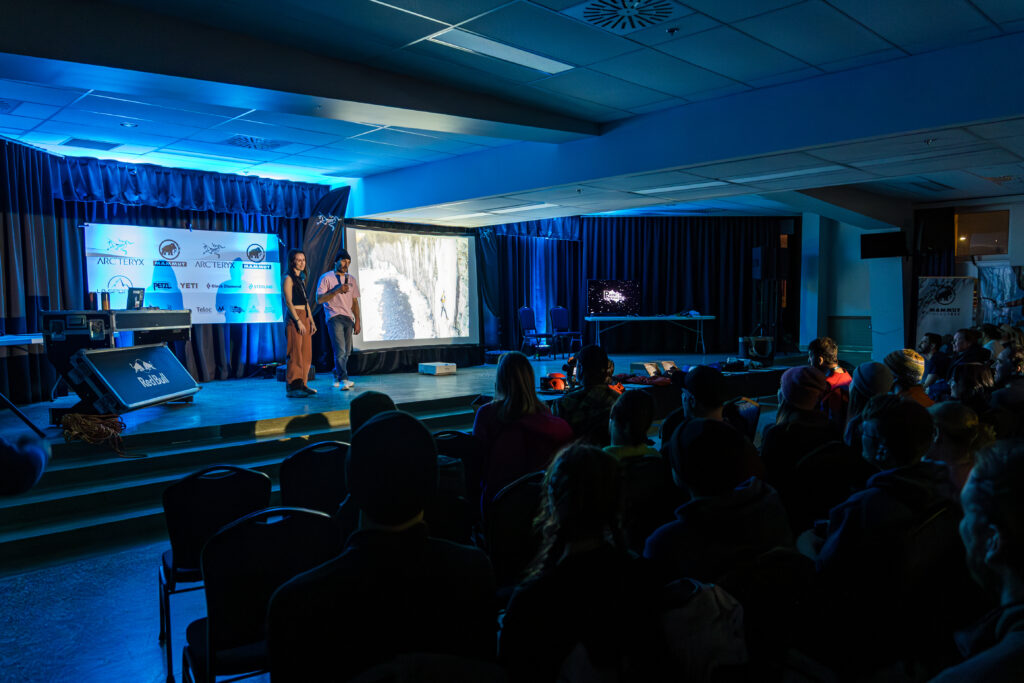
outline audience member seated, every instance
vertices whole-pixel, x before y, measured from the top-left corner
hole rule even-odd
[[[917,403],[889,395],[872,398],[865,410],[862,430],[863,456],[883,470],[869,479],[866,488],[831,510],[826,537],[817,557],[818,572],[828,592],[826,624],[820,635],[844,669],[872,668],[907,657],[918,658],[927,646],[941,659],[953,627],[950,620],[961,613],[951,607],[961,593],[958,557],[963,553],[956,531],[958,512],[955,489],[945,465],[921,460],[932,444],[933,424],[929,411]]]
[[[924,358],[913,349],[900,349],[892,352],[885,356],[884,363],[890,369],[894,378],[893,393],[906,400],[911,400],[927,408],[934,404],[933,400],[929,398],[920,383],[924,374],[925,366]]]
[[[673,411],[662,421],[659,434],[663,456],[665,448],[675,430],[688,419],[701,418],[724,421],[742,431],[746,431],[748,426],[738,410],[728,411],[726,403],[729,398],[725,389],[725,377],[718,369],[707,366],[700,365],[692,367],[689,371],[674,373],[672,378],[674,386],[678,381],[681,392],[681,407]]]
[[[1004,410],[995,408],[991,405],[991,397],[994,387],[994,376],[986,363],[965,363],[954,368],[950,384],[950,398],[956,400],[973,409],[983,423],[991,425],[995,430],[997,437],[1002,438],[1013,432],[1017,425],[1012,414]]]
[[[942,337],[935,333],[925,333],[918,344],[917,350],[925,360],[925,368],[922,386],[926,388],[938,380],[944,380],[948,375],[951,359],[948,354],[941,351]]]
[[[822,398],[830,389],[824,375],[814,367],[805,366],[788,369],[783,375],[779,394],[780,401],[776,416],[776,423],[765,430],[762,440],[761,457],[766,473],[765,480],[777,489],[787,487],[793,477],[797,463],[810,452],[829,442],[841,439],[839,428],[823,413],[817,410]]]
[[[11,443],[0,436],[0,495],[14,495],[26,492],[38,482],[44,471],[50,456],[49,445],[25,434],[15,443]]]
[[[852,380],[851,375],[838,364],[838,347],[835,341],[826,336],[811,341],[808,345],[808,357],[809,365],[818,370],[824,375],[829,387],[821,400],[819,408],[840,430],[845,424],[848,386]]]
[[[881,363],[871,361],[862,364],[855,369],[850,387],[850,400],[848,408],[848,419],[844,433],[844,441],[855,453],[860,454],[862,449],[861,438],[862,413],[869,400],[875,396],[888,394],[893,386],[893,376],[888,367]]]
[[[995,390],[992,394],[990,400],[991,407],[1000,411],[1004,411],[1012,417],[1012,427],[1005,436],[1024,436],[1024,347],[1007,346],[996,360],[994,382]]]
[[[954,335],[952,345],[954,354],[946,380],[951,380],[953,371],[960,365],[967,363],[988,363],[992,357],[990,351],[980,345],[980,334],[974,329],[960,328]]]
[[[968,660],[940,674],[932,683],[1008,683],[1021,681],[1024,676],[1024,440],[1012,439],[992,445],[978,453],[975,466],[962,492],[963,521],[960,525],[960,535],[966,550],[967,565],[974,580],[998,599],[999,606],[957,641]]]
[[[610,411],[620,394],[609,386],[610,376],[608,357],[604,349],[596,345],[589,345],[580,350],[577,355],[576,373],[578,381],[583,387],[567,394],[553,405],[554,414],[568,421],[576,438],[601,447],[611,444],[608,424]]]
[[[371,418],[354,434],[345,465],[350,494],[360,509],[360,529],[349,538],[342,555],[285,583],[272,598],[269,610],[269,649],[273,681],[348,680],[363,670],[407,652],[440,653],[485,660],[493,657],[495,633],[494,578],[487,557],[481,550],[429,537],[423,521],[423,509],[435,493],[438,479],[436,451],[431,433],[414,416],[393,410]]]
[[[778,546],[792,546],[792,535],[782,503],[774,489],[750,474],[749,462],[757,453],[750,441],[734,428],[721,422],[697,418],[676,430],[670,442],[669,455],[673,478],[678,486],[689,491],[693,499],[676,509],[676,519],[656,530],[647,540],[643,555],[657,562],[674,577],[687,577],[708,582],[714,581],[740,563],[750,560]]]
[[[396,405],[388,395],[377,391],[364,391],[353,398],[350,404],[350,432],[354,435],[357,430],[370,419],[380,413],[396,410]]]
[[[646,390],[635,389],[624,392],[612,408],[609,426],[612,444],[603,449],[618,460],[623,473],[624,501],[623,527],[628,547],[637,552],[642,552],[645,540],[655,529],[672,519],[675,508],[683,501],[679,491],[673,484],[667,461],[649,444],[647,436],[653,420],[654,400]]]
[[[978,329],[980,338],[979,343],[990,352],[990,359],[997,359],[1004,347],[1000,341],[1003,335],[999,327],[990,323],[984,323]]]
[[[481,442],[484,454],[481,472],[481,509],[485,510],[493,496],[508,484],[529,473],[545,470],[560,447],[572,440],[574,431],[566,421],[553,415],[545,403],[536,395],[534,370],[525,354],[515,351],[503,355],[497,367],[495,378],[494,400],[478,409],[472,432]]]
[[[994,441],[995,435],[991,426],[981,423],[976,412],[962,403],[950,401],[933,405],[929,410],[935,426],[933,442],[925,457],[930,461],[945,464],[958,493],[963,488],[973,466],[975,452]]]
[[[664,582],[646,562],[627,551],[620,524],[622,494],[620,469],[614,457],[600,449],[578,443],[560,452],[547,471],[543,487],[545,494],[538,520],[543,532],[543,544],[526,581],[517,588],[508,605],[500,635],[499,660],[512,672],[514,681],[537,682],[563,680],[559,674],[584,669],[599,677],[592,680],[641,681],[666,680],[670,672],[666,666],[667,649],[660,626],[660,590]]]

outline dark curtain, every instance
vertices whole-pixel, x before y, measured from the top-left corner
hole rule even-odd
[[[783,219],[768,217],[720,217],[710,218],[674,217],[584,217],[580,226],[583,255],[582,279],[630,279],[639,281],[643,299],[641,309],[643,315],[672,314],[692,310],[718,318],[704,324],[708,350],[727,352],[736,349],[739,336],[751,334],[757,322],[756,288],[751,269],[752,251],[755,247],[775,248]],[[675,326],[663,323],[633,323],[612,331],[602,340],[606,345],[635,352],[670,351],[693,348],[693,337]]]
[[[20,334],[39,331],[37,311],[82,309],[86,304],[87,292],[81,223],[92,222],[277,234],[282,243],[282,260],[288,247],[301,245],[305,217],[291,217],[281,202],[297,193],[311,200],[311,208],[328,187],[280,182],[281,192],[273,192],[274,182],[234,183],[219,175],[202,185],[212,193],[199,203],[195,188],[183,195],[191,206],[210,206],[223,199],[220,209],[165,207],[121,203],[118,198],[140,202],[178,195],[156,181],[162,178],[172,187],[176,177],[196,182],[196,173],[139,166],[134,177],[147,179],[141,186],[127,182],[131,165],[59,158],[12,142],[0,141],[0,265],[4,274],[0,290],[0,334]],[[247,376],[261,363],[285,360],[284,323],[194,325],[191,344],[177,343],[176,354],[199,381]],[[17,403],[46,400],[57,376],[37,346],[32,353],[0,348],[0,390]],[[234,207],[259,205],[279,215],[236,213]],[[91,197],[98,183],[110,201],[77,200],[73,197]],[[79,190],[72,191],[75,178],[89,178]],[[123,182],[118,193],[113,191],[119,177]],[[182,180],[176,187],[191,186]],[[55,188],[55,179],[64,185]]]
[[[915,348],[918,311],[918,277],[949,277],[955,275],[955,255],[956,209],[952,207],[919,210],[914,212],[913,247],[911,256],[909,281],[905,283],[907,289],[904,321],[905,343],[908,348]]]

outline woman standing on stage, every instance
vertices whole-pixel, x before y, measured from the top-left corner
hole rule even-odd
[[[307,397],[318,392],[308,387],[307,383],[312,357],[312,335],[316,332],[316,328],[306,294],[304,283],[306,276],[306,258],[304,252],[293,248],[288,254],[288,273],[283,283],[283,294],[288,312],[286,323],[287,353],[286,380],[288,397]]]

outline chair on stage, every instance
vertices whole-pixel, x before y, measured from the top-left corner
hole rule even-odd
[[[255,674],[267,671],[266,619],[270,599],[275,590],[288,580],[337,556],[343,548],[337,525],[329,515],[301,508],[276,507],[254,512],[228,525],[211,537],[202,551],[201,564],[206,595],[207,617],[191,622],[186,631],[187,643],[182,654],[182,674],[185,681],[193,680],[212,683],[218,675]]]
[[[225,526],[244,516],[269,506],[271,491],[271,479],[265,473],[229,465],[215,465],[189,475],[168,487],[163,494],[162,500],[171,548],[163,553],[158,573],[160,627],[159,640],[165,643],[167,662],[167,681],[173,682],[173,655],[171,639],[170,594],[203,589],[200,562],[201,550],[208,539]],[[177,588],[179,583],[198,584],[181,589]]]
[[[527,347],[533,347],[535,358],[539,358],[541,351],[545,349],[550,353],[553,335],[548,333],[541,333],[537,331],[535,316],[533,309],[524,305],[518,312],[520,325],[522,332],[522,341],[520,351],[526,353]]]
[[[347,489],[345,477],[345,460],[350,444],[338,441],[326,441],[306,446],[286,458],[281,464],[279,474],[281,501],[283,506],[307,508],[333,515],[347,495]]]
[[[580,331],[570,330],[570,318],[568,308],[557,306],[550,309],[549,314],[555,349],[560,351],[566,356],[583,347],[582,335]]]

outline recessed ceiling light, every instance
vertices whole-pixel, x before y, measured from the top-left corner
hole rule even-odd
[[[432,42],[468,52],[488,56],[550,74],[557,74],[574,68],[574,66],[560,62],[465,31],[453,28],[441,32],[427,39]]]
[[[122,121],[124,122],[120,122],[120,126],[128,128],[133,128],[138,126],[138,124],[133,122]]]
[[[967,237],[965,236],[960,236],[959,239],[961,241],[966,241],[967,239]]]
[[[491,214],[484,212],[477,213],[473,213],[451,216],[450,216],[444,218],[436,219],[441,221],[460,220],[487,216]]]
[[[711,187],[726,186],[728,183],[721,181],[707,181],[705,182],[693,183],[689,184],[668,186],[635,190],[632,191],[637,194],[650,194],[707,188]]]
[[[520,206],[510,208],[498,209],[490,211],[489,213],[500,214],[517,212],[554,207],[558,204],[546,203]]]
[[[781,172],[738,178],[729,178],[730,182],[741,183],[748,183],[809,175],[819,173],[825,173],[845,169],[840,165],[830,165],[821,167],[807,168],[798,170]]]

